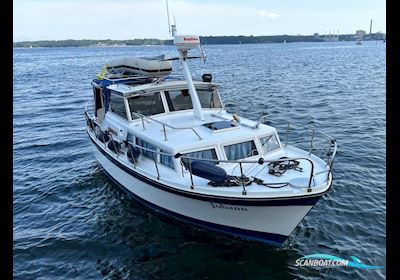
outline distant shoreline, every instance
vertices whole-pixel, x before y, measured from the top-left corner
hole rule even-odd
[[[201,44],[206,45],[231,44],[244,44],[277,43],[310,42],[341,41],[354,41],[358,39],[354,34],[344,34],[337,37],[331,37],[323,35],[282,35],[260,36],[200,36]],[[106,40],[95,40],[89,39],[75,40],[69,39],[67,40],[49,40],[31,41],[13,42],[13,48],[26,48],[49,47],[107,47],[130,46],[140,46],[173,45],[173,40],[149,39],[115,40],[108,39]],[[382,33],[376,33],[374,34],[368,35],[362,40],[383,40],[385,35]]]

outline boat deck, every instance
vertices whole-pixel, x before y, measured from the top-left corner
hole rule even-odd
[[[328,178],[329,168],[327,164],[321,159],[307,152],[291,146],[285,146],[284,148],[272,153],[268,157],[262,156],[266,160],[277,160],[283,157],[294,158],[307,158],[313,162],[313,178],[311,184],[312,193],[307,192],[307,188],[311,173],[311,165],[309,161],[300,159],[298,167],[302,169],[301,171],[291,169],[286,171],[280,176],[269,174],[269,167],[267,162],[262,165],[255,163],[242,163],[243,173],[248,177],[261,179],[265,183],[271,186],[267,186],[253,182],[249,185],[245,186],[247,198],[265,198],[286,197],[301,196],[324,192],[329,188],[331,178]],[[88,131],[93,141],[97,142],[98,146],[115,159],[130,169],[141,174],[150,179],[171,187],[186,191],[202,194],[227,197],[243,197],[243,186],[221,186],[215,187],[209,184],[209,180],[193,175],[193,189],[189,170],[186,170],[182,165],[179,171],[167,167],[159,163],[156,165],[152,159],[142,156],[136,164],[129,162],[126,156],[126,152],[123,148],[118,157],[96,138],[92,131]],[[233,176],[241,176],[239,164],[235,163],[220,163],[218,166],[226,170],[227,174]],[[245,160],[258,160],[261,156],[256,156]],[[294,178],[300,185],[291,183]],[[280,187],[272,184],[282,184]]]
[[[270,134],[275,133],[275,128],[261,123],[258,129],[250,128],[258,123],[257,122],[243,118],[238,122],[233,122],[235,127],[214,131],[203,125],[206,124],[225,121],[231,122],[233,118],[232,115],[221,109],[204,110],[205,121],[196,120],[193,116],[193,110],[181,111],[175,113],[161,114],[142,120],[138,119],[128,124],[121,123],[120,127],[115,127],[114,130],[124,130],[128,126],[129,131],[134,134],[151,143],[156,145],[173,154],[187,150],[192,150],[197,147],[205,147],[249,140],[259,136],[264,136]],[[112,119],[114,127],[118,117],[113,116],[108,116]]]
[[[255,177],[270,185],[270,186],[261,185],[254,182],[249,185],[245,186],[248,197],[267,197],[304,195],[307,191],[308,182],[310,178],[311,166],[309,162],[305,160],[299,160],[299,166],[303,171],[292,170],[288,170],[279,176],[269,174],[268,162],[261,165],[256,163],[252,164],[247,163],[243,164],[243,173],[248,177]],[[209,184],[209,180],[193,175],[193,191],[198,192],[216,195],[233,196],[242,195],[243,185],[236,186],[222,187],[221,186],[215,187]],[[186,190],[190,189],[191,183],[190,172],[182,167],[184,177],[177,178],[176,172],[163,166],[158,166],[160,174],[160,180],[165,181]],[[321,173],[313,178],[311,185],[312,189],[319,192],[328,187],[328,168],[325,162],[314,156],[311,159],[314,165],[314,170],[313,174]],[[308,157],[308,153],[289,146],[273,155],[267,159],[278,159],[282,157],[294,158],[303,157]],[[140,169],[145,172],[150,176],[156,173],[154,162],[152,160],[145,158],[138,163],[136,169]],[[227,174],[233,176],[240,176],[240,168],[238,164],[225,164],[221,163],[219,166],[227,171]],[[301,179],[303,187],[301,188],[288,184],[294,179]],[[282,187],[277,187],[273,184],[282,184]],[[259,156],[252,159],[257,160]]]

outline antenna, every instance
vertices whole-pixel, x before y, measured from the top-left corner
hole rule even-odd
[[[166,0],[167,15],[168,23],[169,32],[170,36],[172,36],[171,29],[169,14],[168,0]]]

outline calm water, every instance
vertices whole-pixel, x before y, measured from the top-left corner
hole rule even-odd
[[[91,80],[113,56],[175,54],[174,47],[79,48],[14,49],[14,147],[14,279],[307,279],[385,279],[386,270],[359,270],[352,268],[325,268],[295,267],[295,260],[305,255],[317,253],[336,255],[347,259],[356,255],[364,264],[385,265],[386,235],[386,187],[385,183],[386,133],[386,46],[381,42],[365,42],[360,47],[351,42],[333,43],[307,43],[248,45],[204,46],[208,57],[207,63],[190,61],[194,76],[198,76],[205,72],[213,73],[214,80],[223,84],[222,98],[240,103],[245,116],[255,119],[261,114],[270,114],[273,119],[286,119],[305,125],[311,122],[337,139],[339,147],[334,166],[334,188],[322,198],[293,233],[287,245],[282,248],[273,248],[263,244],[235,239],[192,227],[152,211],[132,200],[106,177],[92,155],[92,147],[85,132],[84,105],[91,97]]]

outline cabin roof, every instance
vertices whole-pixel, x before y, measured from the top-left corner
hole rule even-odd
[[[203,150],[220,144],[227,145],[247,141],[259,137],[272,134],[276,132],[275,128],[264,124],[260,124],[259,128],[254,129],[248,126],[254,126],[257,122],[246,119],[241,120],[242,124],[238,123],[236,127],[215,131],[203,125],[208,123],[224,121],[223,117],[228,121],[232,121],[232,115],[223,111],[215,109],[203,111],[205,117],[205,121],[196,120],[193,116],[192,109],[187,111],[156,116],[153,118],[166,124],[180,129],[174,129],[166,126],[166,132],[167,140],[165,138],[162,124],[154,122],[146,123],[143,131],[142,122],[138,120],[129,124],[129,130],[137,136],[148,142],[156,144],[160,147],[173,152],[189,150]],[[181,129],[187,127],[192,128],[202,137],[201,141],[191,129]]]
[[[187,87],[187,83],[186,80],[162,81],[156,81],[156,82],[137,85],[132,85],[120,83],[121,84],[113,84],[108,86],[107,88],[118,92],[123,96],[126,97],[137,94],[143,92],[157,91],[164,90],[169,90],[177,88]],[[211,82],[193,81],[196,88],[220,87],[220,85],[216,83]]]

